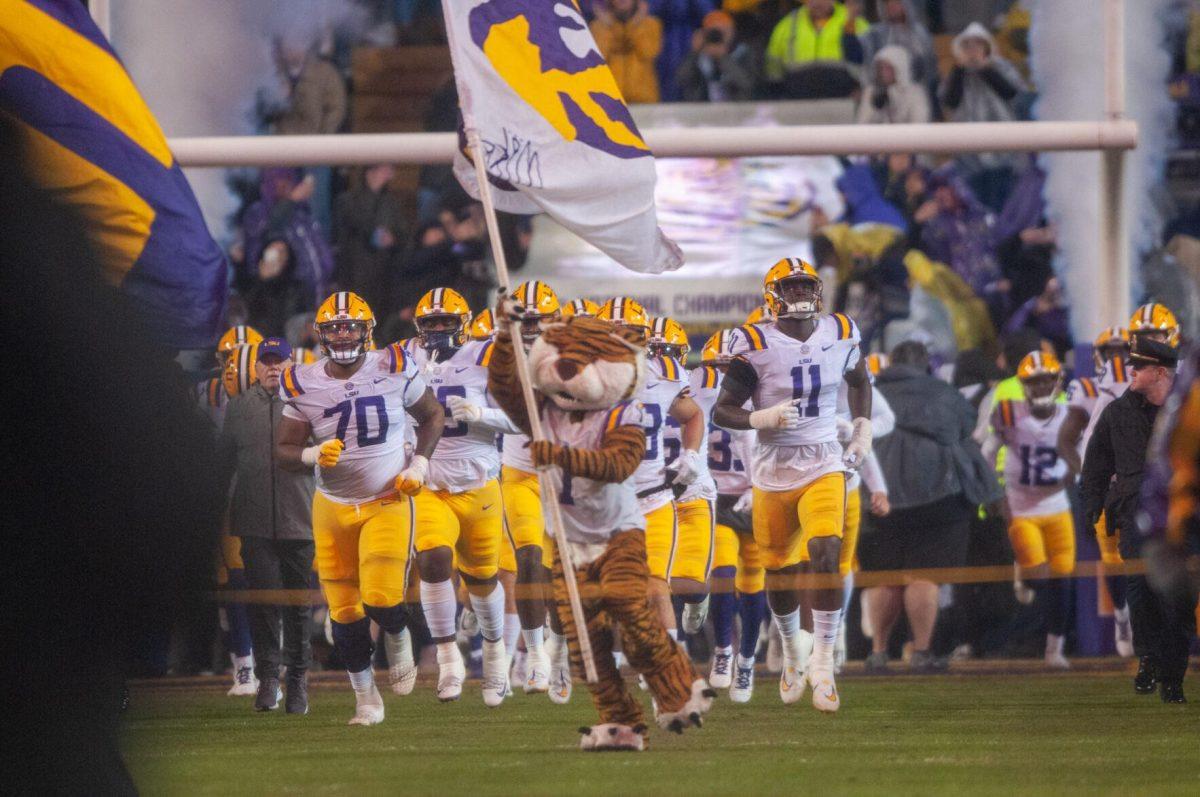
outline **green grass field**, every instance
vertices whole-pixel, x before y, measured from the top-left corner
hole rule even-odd
[[[411,793],[416,794],[621,794],[751,795],[764,794],[1200,794],[1200,705],[1164,706],[1158,698],[1133,695],[1128,675],[1110,673],[851,677],[841,679],[842,711],[836,716],[819,716],[807,702],[785,708],[779,701],[774,678],[760,677],[754,702],[740,707],[719,699],[704,728],[678,737],[654,729],[644,754],[584,754],[577,751],[576,727],[594,721],[589,699],[579,687],[570,706],[554,706],[543,696],[516,695],[498,709],[485,709],[472,682],[459,703],[439,705],[427,683],[403,700],[386,692],[387,721],[372,728],[347,728],[354,698],[341,680],[323,679],[312,687],[312,712],[306,717],[253,713],[250,699],[225,697],[223,681],[201,686],[136,686],[126,722],[125,749],[130,768],[145,794]]]

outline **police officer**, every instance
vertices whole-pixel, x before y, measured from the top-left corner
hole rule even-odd
[[[1085,513],[1093,526],[1104,512],[1109,533],[1120,534],[1120,551],[1126,562],[1141,557],[1144,540],[1138,529],[1137,519],[1148,448],[1155,420],[1173,387],[1178,354],[1173,345],[1145,336],[1135,336],[1130,361],[1134,373],[1128,390],[1102,410],[1085,453],[1081,484]],[[1182,680],[1187,661],[1185,644],[1181,663],[1169,614],[1143,575],[1129,575],[1127,596],[1133,628],[1135,653],[1140,657],[1134,687],[1137,694],[1151,694],[1159,685],[1163,702],[1183,703]]]

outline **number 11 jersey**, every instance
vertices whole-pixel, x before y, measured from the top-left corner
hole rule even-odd
[[[762,409],[795,399],[800,422],[797,429],[762,429],[757,431],[751,467],[751,481],[754,486],[767,491],[783,491],[801,487],[828,473],[844,471],[841,446],[837,439],[837,409],[838,387],[845,374],[856,366],[860,357],[858,328],[850,318],[841,314],[819,316],[814,331],[806,341],[800,341],[780,331],[774,322],[746,325],[734,331],[731,344],[733,354],[752,368],[755,376],[751,398],[753,409]]]
[[[283,416],[311,424],[314,441],[318,444],[334,438],[341,439],[346,446],[333,468],[316,468],[317,489],[332,501],[344,504],[366,503],[394,492],[394,478],[407,465],[408,455],[405,449],[405,431],[410,422],[405,409],[420,400],[426,386],[411,360],[399,346],[393,345],[384,350],[367,352],[362,366],[348,379],[334,378],[327,373],[325,360],[288,368],[281,377],[280,393],[284,403]]]

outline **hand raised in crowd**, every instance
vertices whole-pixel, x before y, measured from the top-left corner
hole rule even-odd
[[[307,174],[301,181],[296,184],[289,194],[289,199],[294,202],[307,202],[313,196],[315,188],[315,180],[312,174]]]

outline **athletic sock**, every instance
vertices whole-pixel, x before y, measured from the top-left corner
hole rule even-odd
[[[482,636],[486,641],[498,641],[504,637],[504,627],[505,623],[504,608],[505,596],[503,586],[497,582],[489,594],[485,596],[479,596],[472,593],[470,597],[471,605],[478,619]]]
[[[430,635],[435,639],[455,636],[455,619],[457,604],[454,588],[450,580],[432,583],[421,580],[420,585],[420,598]]]
[[[843,619],[848,611],[854,588],[854,572],[850,571],[843,579],[843,599],[841,607]]]
[[[235,675],[238,670],[247,667],[253,669],[254,667],[254,659],[253,655],[241,656],[231,653],[230,656]]]
[[[439,666],[453,662],[457,659],[461,659],[461,654],[455,640],[444,642],[436,643],[436,658]]]
[[[532,629],[521,629],[521,636],[525,643],[526,650],[531,653],[542,650],[544,644],[544,627],[539,627]]]
[[[732,644],[734,614],[737,610],[737,594],[731,590],[715,591],[711,594],[709,613],[712,620],[715,646],[726,647]],[[736,568],[731,566],[723,566],[713,569],[712,576],[714,581],[728,579],[732,585],[732,579],[736,572]]]
[[[762,622],[767,613],[767,605],[765,591],[760,591],[753,593],[742,593],[737,596],[738,610],[741,621],[741,628],[740,653],[743,659],[755,659],[761,632]]]
[[[801,644],[800,610],[798,608],[785,615],[780,615],[772,612],[781,637],[781,645],[786,662],[797,667],[803,667],[800,644]]]
[[[370,691],[374,684],[374,679],[373,670],[368,667],[360,672],[348,672],[349,679],[355,692],[363,693]]]
[[[834,652],[841,622],[842,610],[838,609],[830,611],[814,610],[812,611],[814,628],[813,635],[813,659],[816,664],[833,666]]]
[[[1126,624],[1130,623],[1130,614],[1128,606],[1124,605],[1119,606],[1114,606],[1114,619],[1117,623]]]
[[[517,641],[521,634],[521,629],[519,615],[515,613],[506,613],[504,616],[503,636],[507,655],[511,657],[517,652]]]

